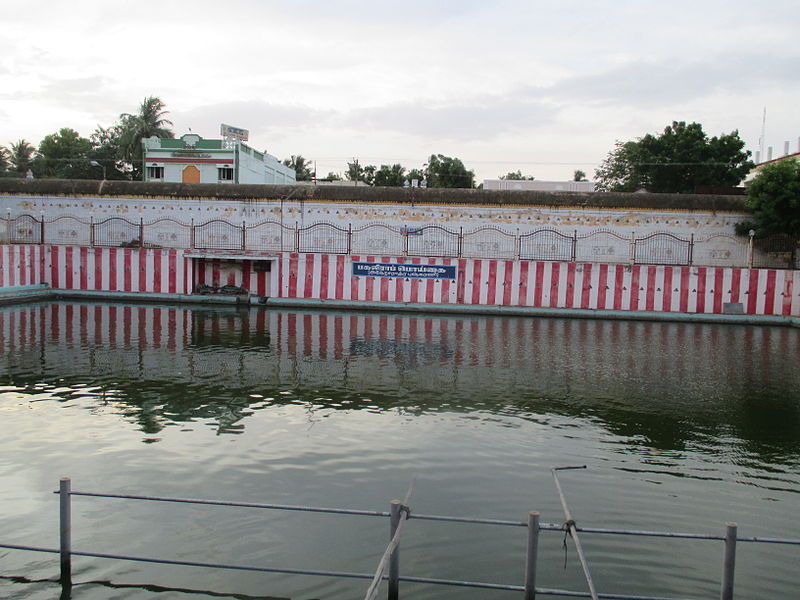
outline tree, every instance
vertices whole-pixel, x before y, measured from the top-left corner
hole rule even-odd
[[[92,147],[90,140],[82,137],[74,130],[70,128],[63,128],[58,132],[47,136],[40,142],[36,156],[33,162],[33,170],[37,177],[69,179],[93,179],[96,174],[90,164],[90,154]]]
[[[381,165],[379,169],[375,172],[374,181],[374,186],[393,187],[402,187],[405,183],[405,168],[398,164],[392,165]]]
[[[800,162],[788,159],[764,165],[756,177],[747,187],[747,205],[753,212],[753,221],[737,223],[736,230],[739,235],[747,235],[752,228],[758,236],[782,234],[800,239]]]
[[[154,136],[162,138],[170,138],[174,136],[168,126],[172,126],[172,122],[165,118],[168,113],[163,102],[159,97],[151,96],[143,100],[136,114],[123,113],[117,126],[119,130],[119,158],[128,163],[133,179],[141,179],[143,153],[141,140]]]
[[[441,154],[431,155],[425,170],[425,178],[427,182],[427,187],[450,188],[474,188],[474,172],[466,169],[461,160],[457,158],[447,157]]]
[[[9,161],[15,172],[20,176],[25,176],[32,166],[32,161],[35,148],[28,142],[24,139],[20,139],[15,143],[11,145],[11,152],[9,157]]]
[[[337,173],[333,172],[329,172],[327,176],[323,179],[326,181],[342,181],[342,176]]]
[[[356,158],[354,161],[347,163],[348,168],[345,174],[347,180],[356,182],[360,181],[365,183],[368,185],[373,185],[376,171],[376,167],[372,165],[361,166]]]
[[[4,146],[0,146],[0,176],[5,176],[10,163],[9,162],[9,152]]]
[[[673,122],[658,136],[648,134],[636,141],[618,142],[596,171],[597,186],[600,191],[635,191],[642,188],[652,192],[677,193],[693,193],[698,186],[728,187],[738,185],[754,164],[749,160],[750,152],[744,150],[744,141],[739,138],[738,131],[709,138],[698,123]]]
[[[95,132],[91,135],[90,140],[92,145],[92,149],[90,153],[90,158],[105,167],[105,175],[107,179],[116,180],[120,180],[129,179],[131,175],[130,169],[126,169],[126,164],[119,158],[121,153],[120,140],[121,133],[119,126],[115,125],[108,128],[98,126]],[[95,166],[97,179],[103,174],[99,168]]]
[[[311,170],[309,161],[301,155],[291,155],[290,159],[284,159],[283,164],[289,167],[295,171],[297,181],[309,181],[316,176],[315,172]]]
[[[533,180],[536,178],[533,176],[526,176],[521,173],[521,170],[517,170],[516,172],[510,172],[503,176],[498,177],[502,180]]]
[[[586,181],[586,173],[583,171],[578,169],[574,171],[573,177],[573,181],[578,182]]]

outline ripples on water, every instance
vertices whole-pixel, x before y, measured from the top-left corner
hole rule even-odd
[[[209,310],[58,303],[0,310],[0,419],[5,429],[0,444],[0,542],[56,546],[55,488],[59,476],[72,476],[75,489],[363,508],[384,510],[416,474],[415,512],[520,519],[537,509],[547,523],[563,519],[548,469],[557,464],[588,464],[589,470],[564,474],[561,481],[578,522],[588,526],[723,533],[725,521],[738,521],[741,535],[800,536],[791,515],[800,509],[800,379],[797,368],[798,330],[737,326],[546,319],[404,316],[248,310]],[[220,562],[372,572],[387,540],[385,520],[75,499],[75,548]],[[185,598],[189,589],[254,596],[352,598],[366,590],[362,582],[196,570],[75,559],[75,598]],[[714,543],[589,536],[583,541],[602,592],[716,597],[722,549]],[[522,583],[524,530],[411,521],[403,539],[402,570],[411,575]],[[794,568],[800,549],[741,545],[737,568],[737,597],[790,597],[799,584]],[[0,550],[0,596],[18,598],[52,598],[57,563],[42,555]],[[559,534],[543,534],[540,586],[586,589],[571,550],[565,571]],[[405,584],[413,598],[507,598],[514,594]]]

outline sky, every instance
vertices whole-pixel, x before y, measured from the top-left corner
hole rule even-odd
[[[135,113],[145,96],[159,96],[165,103],[176,135],[191,132],[217,139],[221,122],[250,130],[249,145],[283,159],[297,153],[314,162],[319,176],[344,172],[355,157],[361,165],[399,164],[418,169],[433,153],[460,158],[481,182],[515,170],[544,181],[570,179],[577,168],[590,176],[616,143],[659,132],[673,121],[700,122],[709,136],[738,131],[750,151],[758,150],[766,108],[765,144],[781,156],[786,140],[797,153],[800,134],[800,1],[774,0],[765,5],[749,1],[561,0],[557,2],[485,0],[308,1],[288,3],[248,0],[209,1],[30,0],[26,3],[0,3],[0,146],[23,138],[36,145],[44,136],[69,126],[88,138],[97,127],[114,125],[121,113]]]

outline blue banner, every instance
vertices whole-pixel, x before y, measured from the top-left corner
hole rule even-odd
[[[352,266],[352,275],[359,277],[378,277],[432,279],[443,279],[456,280],[456,265],[436,265],[388,263],[354,262]]]

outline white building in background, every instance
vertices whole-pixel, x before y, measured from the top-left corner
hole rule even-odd
[[[142,140],[144,163],[144,181],[153,182],[244,184],[295,184],[296,174],[294,170],[284,165],[275,157],[265,152],[260,152],[246,145],[242,139],[233,136],[223,127],[223,131],[228,135],[223,139],[205,139],[195,134],[186,134],[177,139],[152,137]],[[245,130],[232,130],[241,132]]]
[[[525,180],[489,179],[483,181],[483,188],[487,190],[513,190],[542,191],[595,192],[595,183],[588,181],[559,181]]]

